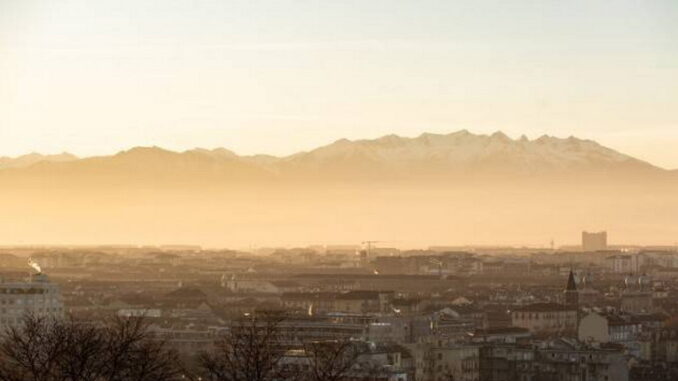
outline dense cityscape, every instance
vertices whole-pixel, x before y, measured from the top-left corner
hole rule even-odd
[[[103,322],[114,316],[125,319],[144,319],[150,340],[160,342],[179,357],[185,373],[199,375],[198,356],[216,348],[220,339],[233,333],[240,323],[275,315],[275,330],[286,339],[276,341],[276,368],[305,367],[311,362],[308,343],[345,343],[355,353],[352,363],[337,376],[337,380],[429,381],[564,380],[610,381],[675,380],[678,375],[678,251],[673,247],[618,247],[607,244],[607,233],[582,233],[582,246],[541,249],[500,247],[434,247],[418,250],[399,250],[374,240],[354,245],[314,246],[299,248],[263,248],[249,251],[205,250],[196,246],[6,247],[1,249],[2,283],[2,312],[0,321],[5,328],[21,327],[28,315],[85,322]],[[269,379],[294,379],[277,374]]]

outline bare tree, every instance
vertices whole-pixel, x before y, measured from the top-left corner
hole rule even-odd
[[[102,379],[106,372],[107,358],[102,350],[106,341],[106,335],[99,327],[70,320],[60,322],[48,321],[43,324],[54,327],[54,331],[58,331],[62,334],[55,334],[48,340],[54,342],[58,348],[58,341],[63,339],[63,351],[58,355],[54,375],[55,379],[62,380],[69,380],[96,381]]]
[[[156,340],[150,336],[145,321],[139,318],[116,318],[106,326],[106,335],[105,349],[107,361],[106,366],[106,381],[147,381],[180,379],[182,370],[177,354],[166,349],[164,342]]]
[[[308,378],[311,381],[341,381],[346,379],[351,371],[357,364],[358,357],[360,353],[359,346],[349,340],[331,340],[329,341],[315,341],[309,342],[304,345],[306,353],[310,360],[310,368]]]
[[[231,324],[229,332],[216,342],[216,350],[210,353],[205,352],[200,355],[199,362],[208,379],[218,381],[268,381],[280,378],[280,369],[279,364],[285,353],[284,345],[281,335],[280,324],[283,320],[281,316],[275,313],[260,313],[249,315],[235,321]]]
[[[360,346],[348,340],[311,341],[301,344],[292,337],[287,337],[281,328],[282,317],[274,313],[260,313],[244,317],[232,323],[229,332],[216,343],[216,351],[209,353],[201,353],[200,364],[207,379],[218,381],[271,381],[275,380],[298,381],[342,381],[347,379],[357,362],[360,351]],[[290,348],[298,349],[291,353]]]
[[[127,319],[117,318],[104,324],[85,323],[73,320],[57,320],[28,316],[21,327],[8,329],[0,339],[0,381],[163,381],[180,380],[180,368],[177,357],[174,353],[165,349],[164,343],[152,340],[142,319]]]
[[[0,343],[0,379],[4,381],[19,381],[23,380],[48,381],[56,379],[54,375],[58,366],[59,360],[67,347],[66,331],[61,324],[43,319],[33,318],[27,318],[23,327],[19,328],[14,327],[7,330],[3,339]]]

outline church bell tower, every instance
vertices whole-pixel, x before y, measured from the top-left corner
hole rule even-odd
[[[573,307],[578,309],[579,299],[579,294],[577,290],[576,283],[573,271],[571,269],[570,271],[566,288],[564,292],[565,294],[565,305]]]

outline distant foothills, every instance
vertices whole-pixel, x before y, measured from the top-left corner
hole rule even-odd
[[[603,174],[607,176],[642,175],[660,176],[675,175],[674,171],[666,170],[603,146],[593,141],[579,139],[575,137],[561,138],[546,136],[531,140],[525,137],[513,140],[501,132],[490,135],[479,135],[464,130],[448,134],[425,133],[413,139],[391,135],[372,140],[339,140],[329,145],[283,157],[264,155],[240,156],[225,148],[208,149],[200,148],[176,152],[157,147],[137,147],[109,156],[80,158],[68,153],[53,155],[30,154],[14,158],[0,157],[0,177],[61,176],[103,180],[107,176],[118,177],[167,178],[209,181],[223,181],[287,179],[308,180],[339,179],[344,181],[374,179],[378,180],[418,178],[443,179],[514,176],[543,176]]]
[[[35,154],[0,161],[0,244],[33,243],[100,244],[110,242],[150,243],[190,242],[207,246],[290,245],[313,242],[358,242],[371,239],[398,241],[403,245],[470,244],[478,245],[521,244],[544,246],[553,239],[558,243],[571,242],[584,230],[609,230],[614,244],[673,244],[678,234],[678,171],[663,169],[588,140],[545,136],[535,139],[512,139],[500,132],[485,136],[460,131],[448,134],[423,134],[413,139],[391,135],[372,140],[340,140],[310,151],[283,157],[262,155],[240,156],[224,148],[175,152],[155,147],[137,147],[109,156],[78,158],[69,154],[46,156]]]

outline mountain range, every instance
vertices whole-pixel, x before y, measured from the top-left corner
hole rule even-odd
[[[335,180],[350,181],[398,179],[457,179],[470,177],[499,176],[537,177],[542,176],[605,174],[632,175],[644,174],[661,176],[672,173],[591,141],[570,137],[565,139],[547,136],[531,140],[525,137],[512,139],[500,132],[489,135],[476,135],[464,130],[448,134],[434,134],[426,133],[414,138],[391,135],[372,140],[340,140],[313,150],[282,157],[264,155],[240,156],[224,148],[210,149],[198,148],[181,152],[175,152],[156,147],[137,147],[109,156],[82,158],[66,153],[55,155],[30,154],[16,158],[0,158],[0,177],[21,177],[42,176],[102,180],[108,178],[135,178],[156,179],[181,178],[206,181],[301,180]]]
[[[0,244],[26,243],[87,244],[152,244],[193,243],[213,246],[286,245],[317,243],[352,243],[368,240],[390,241],[386,245],[513,244],[547,245],[552,239],[562,243],[577,243],[581,230],[608,230],[611,243],[672,244],[678,234],[675,218],[678,213],[678,172],[666,170],[588,140],[550,137],[511,139],[504,134],[480,135],[462,131],[446,134],[425,134],[412,138],[390,135],[371,140],[341,140],[309,151],[283,157],[262,155],[242,156],[223,148],[176,152],[156,147],[137,147],[108,156],[79,158],[66,153],[54,156],[33,154],[13,159],[0,158]]]
[[[0,157],[0,169],[13,168],[21,168],[28,167],[34,164],[42,162],[63,162],[74,161],[78,159],[77,156],[67,153],[52,155],[45,155],[37,153],[32,153],[16,157]]]

